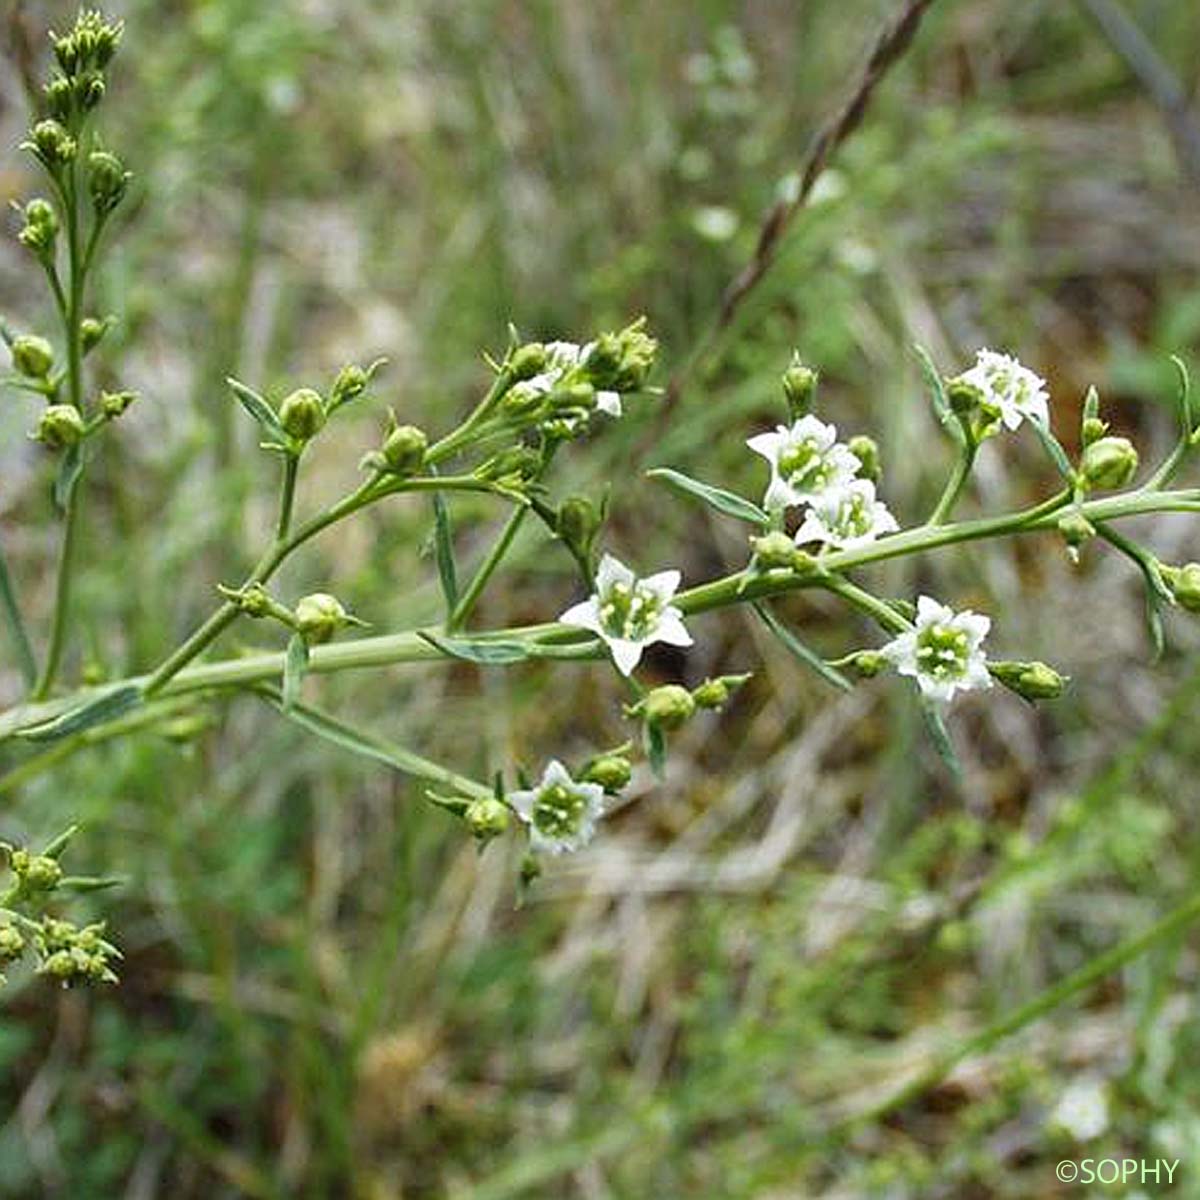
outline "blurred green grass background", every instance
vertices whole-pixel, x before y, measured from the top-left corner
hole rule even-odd
[[[1154,918],[1197,886],[1197,634],[1176,618],[1165,658],[1151,664],[1135,577],[1097,550],[1076,570],[1049,540],[968,549],[878,572],[894,595],[926,588],[995,613],[997,653],[1051,659],[1075,680],[1069,700],[1037,712],[1008,696],[959,705],[952,721],[967,777],[956,787],[925,744],[912,698],[893,679],[840,698],[803,674],[740,612],[705,619],[694,654],[654,660],[662,678],[755,669],[738,702],[679,737],[665,784],[641,777],[592,850],[550,870],[525,908],[513,910],[514,859],[497,847],[482,857],[405,780],[308,740],[250,699],[190,710],[166,733],[95,746],[43,773],[5,777],[0,836],[38,839],[79,818],[88,867],[129,876],[99,902],[128,954],[118,989],[62,992],[14,977],[0,1009],[0,1196],[1026,1197],[1055,1195],[1054,1163],[1086,1153],[1055,1116],[1073,1086],[1105,1109],[1096,1157],[1182,1158],[1183,1195],[1200,1179],[1196,939],[1181,937],[962,1069],[894,1118],[831,1140],[836,1121],[868,1108],[947,1044],[998,1017]],[[237,577],[267,529],[275,479],[221,385],[228,373],[277,390],[329,378],[344,361],[390,357],[379,398],[322,439],[302,504],[343,490],[391,405],[402,417],[443,429],[468,407],[511,318],[527,336],[581,338],[644,311],[663,344],[661,382],[687,360],[819,122],[843,99],[874,30],[897,6],[878,0],[596,0],[132,1],[105,132],[138,177],[98,303],[121,314],[101,367],[145,397],[92,469],[74,670],[117,676],[148,666],[210,607],[213,583]],[[1097,383],[1114,424],[1150,453],[1171,443],[1172,352],[1194,361],[1200,342],[1200,183],[1182,168],[1164,120],[1080,5],[943,0],[789,234],[779,261],[675,404],[642,403],[555,468],[559,493],[614,485],[609,545],[647,569],[675,563],[695,582],[743,561],[743,536],[641,476],[664,463],[753,494],[762,484],[743,439],[775,416],[775,380],[794,347],[823,371],[822,414],[882,442],[888,502],[911,521],[934,497],[950,461],[921,395],[914,339],[950,371],[984,345],[1012,349],[1049,379],[1061,434],[1071,440],[1084,386]],[[492,671],[400,668],[315,682],[323,705],[478,774],[622,739],[617,690],[598,666]],[[425,508],[394,503],[299,557],[282,584],[293,593],[329,583],[380,631],[436,616]],[[41,457],[23,440],[28,410],[11,394],[0,409],[0,521],[29,608],[46,619],[55,542]],[[0,200],[26,197],[32,176],[14,149],[29,116],[17,63],[71,8],[7,2],[0,98]],[[550,618],[575,597],[568,567],[531,528],[480,615],[487,626]],[[1200,83],[1200,12],[1190,0],[1127,0],[1126,6],[1191,97]],[[993,508],[1034,497],[1051,479],[1033,446],[989,446],[973,504]],[[46,316],[12,237],[0,245],[0,309],[24,327]],[[795,599],[783,611],[831,653],[864,635],[821,598]],[[1194,524],[1165,517],[1139,532],[1169,560],[1197,557]],[[463,558],[479,555],[496,515],[488,504],[455,506]],[[225,650],[264,635],[241,625]]]

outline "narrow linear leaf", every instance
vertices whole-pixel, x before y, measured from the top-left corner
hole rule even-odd
[[[928,351],[922,345],[914,343],[913,348],[914,354],[918,361],[936,416],[940,422],[957,431],[957,426],[953,421],[953,412],[948,402],[941,377]]]
[[[1190,437],[1193,430],[1193,416],[1190,398],[1190,378],[1188,369],[1184,361],[1179,356],[1171,355],[1171,361],[1178,375],[1177,406],[1181,427],[1185,437]]]
[[[282,444],[286,444],[288,440],[287,436],[270,404],[260,394],[230,376],[226,381],[243,408],[259,425],[270,438]]]
[[[764,528],[769,524],[769,516],[756,505],[740,496],[725,490],[699,481],[674,469],[663,467],[652,469],[646,473],[649,478],[660,479],[676,490],[699,500],[722,513]]]
[[[19,731],[18,736],[30,741],[47,742],[60,739],[114,719],[128,712],[142,703],[142,694],[139,685],[129,684],[105,693],[82,705],[50,721]]]
[[[963,782],[963,770],[941,711],[935,702],[923,696],[919,699],[923,719],[932,742],[939,756],[959,784]]]
[[[434,536],[434,552],[439,576],[448,614],[453,613],[458,603],[459,591],[453,545],[452,530],[448,506],[441,492],[433,492],[432,503],[435,523]]]
[[[1069,483],[1074,483],[1075,472],[1063,447],[1050,429],[1039,420],[1032,417],[1027,423],[1033,427],[1037,436],[1062,477]]]
[[[289,711],[283,708],[282,697],[271,688],[255,689],[293,722],[342,749],[409,775],[436,782],[443,786],[474,795],[485,795],[488,791],[481,785],[460,777],[435,763],[392,743],[362,732],[312,707],[296,702]]]
[[[825,682],[844,691],[852,691],[854,685],[848,677],[825,661],[819,654],[804,643],[790,630],[784,626],[767,606],[757,602],[753,604],[754,610],[767,627],[783,645],[796,659],[819,675]]]
[[[525,661],[532,657],[531,649],[527,644],[513,641],[489,641],[485,640],[447,637],[428,631],[418,631],[418,636],[447,656],[464,661],[485,665],[502,665]]]
[[[308,645],[299,633],[295,633],[289,641],[286,652],[283,677],[282,696],[283,711],[289,714],[300,696],[304,676],[307,671],[309,656]]]
[[[120,885],[126,881],[120,877],[98,877],[66,876],[61,878],[56,886],[57,890],[85,893],[109,889]]]
[[[84,462],[82,443],[76,443],[65,451],[55,478],[53,490],[54,505],[59,512],[65,512],[72,492],[82,471]]]

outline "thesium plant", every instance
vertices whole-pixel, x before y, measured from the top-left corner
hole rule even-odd
[[[1200,439],[1185,368],[1178,365],[1178,440],[1165,461],[1146,468],[1131,440],[1110,434],[1095,389],[1087,393],[1074,461],[1055,434],[1055,401],[1044,380],[1009,355],[981,348],[974,363],[936,365],[918,350],[934,412],[956,453],[942,494],[927,514],[899,513],[887,504],[886,465],[868,434],[843,435],[818,404],[818,374],[797,355],[781,374],[776,428],[734,432],[765,465],[762,496],[747,497],[662,464],[647,464],[652,479],[748,529],[746,565],[723,578],[685,580],[670,562],[645,562],[605,539],[605,499],[565,493],[554,462],[564,445],[605,434],[629,404],[654,404],[655,340],[642,319],[584,342],[527,342],[513,328],[480,400],[452,429],[425,431],[388,408],[378,446],[362,456],[360,483],[315,512],[306,505],[305,473],[340,411],[383,392],[385,360],[343,367],[333,379],[270,400],[249,382],[228,379],[229,399],[256,425],[265,469],[279,475],[276,519],[262,534],[259,560],[244,580],[212,580],[212,615],[139,675],[91,687],[65,671],[82,617],[72,591],[80,522],[87,519],[87,465],[136,413],[130,391],[97,390],[89,381],[88,361],[120,314],[96,314],[89,308],[89,282],[112,252],[106,232],[129,189],[130,173],[102,139],[97,123],[122,26],[85,11],[68,34],[52,38],[57,69],[45,87],[45,109],[22,145],[43,170],[47,192],[24,203],[19,237],[46,279],[59,323],[53,331],[2,329],[12,365],[4,384],[29,400],[31,435],[43,444],[62,529],[53,618],[47,631],[30,629],[21,614],[18,581],[3,573],[8,634],[29,686],[27,700],[0,716],[0,737],[37,755],[50,746],[82,749],[98,729],[133,735],[175,718],[178,696],[256,694],[311,732],[425,781],[429,801],[454,814],[481,844],[505,835],[528,842],[522,878],[537,876],[540,856],[576,851],[602,833],[604,815],[628,783],[639,751],[661,773],[670,737],[702,709],[720,709],[748,675],[643,684],[643,654],[658,642],[685,650],[704,637],[705,614],[731,606],[752,606],[782,645],[838,689],[884,673],[906,679],[949,766],[955,766],[946,710],[959,692],[1002,686],[1035,703],[1061,696],[1071,664],[1025,661],[998,619],[961,607],[953,596],[891,596],[874,589],[870,567],[895,558],[922,558],[968,542],[1033,535],[1058,543],[1073,560],[1102,542],[1126,556],[1142,576],[1152,637],[1161,650],[1163,610],[1172,606],[1200,612],[1200,563],[1166,564],[1121,529],[1125,517],[1200,510],[1200,489],[1176,483]],[[496,669],[536,659],[561,660],[563,673],[606,662],[628,682],[629,739],[577,762],[493,763],[491,778],[478,779],[355,729],[352,715],[327,713],[305,702],[305,676],[438,660]],[[281,565],[310,542],[383,502],[428,505],[445,618],[436,626],[375,632],[354,612],[355,598],[334,579],[321,591],[290,597],[272,586]],[[34,946],[43,971],[61,978],[113,979],[114,949],[93,925],[83,930],[20,910],[49,892],[98,886],[103,881],[63,879],[57,865],[66,834],[40,854],[8,850],[13,877],[3,909],[6,960]],[[534,625],[479,629],[475,609],[525,522],[536,522],[576,565],[578,598]],[[1019,437],[1023,453],[1047,453],[1060,477],[1059,490],[1019,510],[956,520],[956,506],[992,441]],[[769,609],[771,599],[801,589],[824,591],[872,620],[879,637],[827,662]],[[465,493],[482,494],[509,513],[489,550],[468,570],[455,554],[450,501]],[[246,618],[278,629],[279,651],[246,656],[213,650],[223,632]]]
[[[964,0],[596,5],[589,0],[120,4],[106,11],[12,0],[0,7],[0,1086],[0,1196],[525,1200],[1009,1197],[1058,1194],[1056,1164],[1173,1162],[1184,1194],[1200,1168],[1198,969],[1200,698],[1200,244],[1195,235],[1198,118],[1189,91],[1200,11],[1183,0],[1094,0],[1028,6]]]

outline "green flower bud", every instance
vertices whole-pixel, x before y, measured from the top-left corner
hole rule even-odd
[[[1069,680],[1042,661],[997,661],[989,664],[989,670],[994,678],[1017,694],[1028,700],[1056,699],[1061,696]]]
[[[256,583],[239,590],[226,588],[219,585],[218,590],[245,615],[257,619],[272,615],[275,609],[275,603],[261,584]]]
[[[882,473],[878,445],[873,439],[865,435],[856,435],[849,440],[848,447],[853,454],[859,459],[860,465],[858,476],[878,483]]]
[[[588,556],[603,522],[602,516],[590,499],[584,496],[572,496],[563,501],[557,512],[555,528],[558,536],[577,557],[585,560]]]
[[[15,925],[8,923],[0,924],[0,962],[10,962],[20,957],[25,948],[25,939]]]
[[[1109,426],[1108,422],[1102,420],[1097,417],[1084,418],[1081,427],[1081,441],[1085,448],[1098,441],[1107,433]]]
[[[1082,512],[1078,509],[1074,509],[1060,518],[1057,527],[1073,557],[1077,559],[1079,547],[1086,541],[1095,536],[1095,528]]]
[[[519,876],[521,887],[527,889],[542,875],[542,867],[539,859],[532,853],[526,853],[522,859]]]
[[[316,435],[324,425],[326,420],[326,412],[323,400],[315,390],[308,388],[300,388],[289,394],[280,404],[279,415],[280,425],[289,436],[301,442],[306,442]]]
[[[44,379],[49,373],[54,363],[54,352],[51,343],[45,339],[37,336],[23,335],[14,339],[10,348],[13,366],[21,374],[32,379]]]
[[[645,386],[657,354],[657,341],[644,332],[644,318],[633,323],[618,333],[601,334],[593,344],[583,365],[587,377],[596,389],[623,392],[637,391]]]
[[[70,404],[53,404],[44,409],[35,432],[32,436],[52,450],[61,450],[78,444],[85,435],[85,424],[81,414]]]
[[[82,109],[86,111],[92,110],[101,103],[105,95],[106,87],[103,77],[96,71],[87,76],[79,79],[75,89]]]
[[[493,796],[472,801],[465,811],[464,818],[473,836],[481,842],[485,843],[506,832],[510,822],[510,813],[508,807],[501,801]]]
[[[960,417],[968,417],[981,407],[984,401],[984,394],[978,386],[959,377],[945,381],[944,388],[947,401],[952,411]]]
[[[640,711],[648,725],[666,730],[677,729],[687,722],[695,712],[696,703],[691,694],[686,688],[679,685],[663,685],[650,691],[640,703]]]
[[[777,530],[762,536],[750,539],[755,564],[766,570],[782,568],[791,569],[796,565],[797,551],[792,539],[786,533]]]
[[[38,973],[47,975],[65,982],[75,977],[77,970],[75,959],[71,951],[67,949],[62,949],[54,952],[44,959],[38,969]]]
[[[1164,565],[1160,568],[1162,576],[1178,604],[1187,611],[1200,614],[1200,563],[1192,562],[1179,567]]]
[[[82,320],[80,326],[81,347],[84,354],[88,353],[100,343],[115,323],[115,319],[111,317],[100,319],[93,317],[87,317]]]
[[[706,709],[719,709],[728,701],[733,691],[739,688],[751,677],[748,673],[707,679],[691,692],[697,706]]]
[[[557,388],[551,393],[549,398],[552,408],[559,412],[566,410],[580,410],[585,413],[593,410],[596,406],[596,389],[590,382],[578,381],[561,388]]]
[[[530,447],[516,446],[497,454],[476,469],[475,474],[478,478],[491,481],[505,480],[524,482],[536,477],[543,468],[542,455]]]
[[[106,214],[115,209],[125,195],[131,175],[127,172],[119,158],[107,151],[94,151],[88,158],[89,173],[88,184],[94,207],[98,214]]]
[[[56,212],[49,202],[41,198],[34,198],[27,203],[24,212],[25,224],[18,237],[22,244],[39,255],[46,256],[52,252],[59,229],[59,224]]]
[[[343,367],[335,378],[330,395],[330,406],[331,410],[356,398],[364,392],[377,372],[384,364],[386,360],[380,359],[365,368],[355,364],[349,364]]]
[[[547,398],[544,392],[534,387],[516,383],[505,395],[501,403],[501,410],[507,417],[518,418],[527,417],[538,412],[547,406]]]
[[[138,393],[131,391],[110,392],[102,391],[99,398],[99,406],[104,415],[110,420],[121,416],[138,397]]]
[[[1106,436],[1095,441],[1086,448],[1081,461],[1081,473],[1089,487],[1100,489],[1115,489],[1123,487],[1133,478],[1138,466],[1138,452],[1127,438]]]
[[[314,593],[299,599],[294,612],[297,630],[310,645],[327,643],[341,628],[353,623],[353,619],[334,596],[324,593]]]
[[[388,470],[402,476],[409,476],[419,471],[424,463],[428,445],[427,437],[423,430],[412,424],[396,426],[386,437],[382,451],[382,458]]]
[[[54,858],[43,855],[30,856],[23,875],[23,882],[28,889],[38,891],[46,891],[54,889],[62,877],[62,869]]]
[[[620,754],[603,755],[589,764],[581,777],[581,781],[599,784],[606,792],[615,794],[628,785],[632,774],[632,766],[628,758]]]
[[[74,85],[69,79],[59,76],[52,79],[45,87],[46,106],[51,116],[61,122],[68,122],[73,112],[75,93]]]
[[[514,382],[523,381],[532,378],[542,372],[546,365],[546,352],[542,343],[528,343],[519,347],[513,352],[508,365],[509,372]]]
[[[781,377],[781,385],[790,415],[794,419],[804,416],[812,409],[820,376],[815,370],[805,365],[797,355],[793,355],[791,364]]]
[[[847,667],[860,678],[872,678],[878,675],[889,665],[887,659],[882,653],[872,650],[860,650],[852,655],[846,663]]]
[[[76,143],[59,122],[53,119],[47,119],[37,123],[31,131],[29,142],[25,143],[50,171],[54,171],[72,160],[76,151]]]

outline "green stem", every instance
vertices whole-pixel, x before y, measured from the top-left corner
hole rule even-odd
[[[299,457],[288,453],[285,458],[278,519],[276,530],[276,543],[285,541],[289,532],[294,504],[296,483],[298,471]]]
[[[2,547],[0,547],[0,604],[3,608],[17,660],[27,687],[33,687],[37,677],[37,669],[33,651]]]
[[[1200,894],[1197,894],[1144,931],[1096,957],[1076,972],[978,1033],[964,1040],[940,1057],[892,1095],[854,1121],[854,1125],[872,1122],[900,1109],[945,1078],[960,1062],[973,1055],[987,1052],[999,1042],[1050,1012],[1068,1000],[1135,959],[1156,945],[1180,932],[1200,917]]]
[[[936,527],[922,527],[885,538],[866,547],[829,554],[822,563],[830,571],[844,572],[888,559],[961,542],[1054,529],[1058,511],[1071,500],[1067,492],[1019,513]],[[113,682],[109,689],[135,684],[152,693],[164,689],[169,681],[172,694],[204,688],[242,687],[279,678],[283,665],[283,654],[275,653],[231,659],[180,669],[217,635],[212,632],[197,649],[200,630],[186,644],[169,660],[152,675]],[[445,656],[413,631],[358,639],[313,648],[308,672],[325,673],[405,662],[432,661]],[[828,578],[815,572],[787,574],[776,572],[748,577],[744,571],[681,592],[674,602],[685,615],[695,615],[732,605],[824,585]],[[1134,492],[1083,502],[1081,512],[1094,522],[1164,511],[1200,512],[1200,489],[1159,493]],[[50,720],[96,694],[93,690],[57,699],[51,703],[21,706],[0,716],[0,741],[20,730]],[[521,640],[552,645],[572,644],[593,638],[589,632],[553,622],[475,634],[474,639],[504,641]],[[286,545],[267,557],[259,569],[270,571],[287,552],[350,510],[354,496],[367,492],[366,504],[377,495],[369,484],[331,510],[312,519],[293,534]],[[425,485],[442,486],[455,482],[450,478],[421,480]],[[207,630],[220,617],[221,609],[201,628]],[[235,609],[219,628],[238,615]]]
[[[957,501],[970,474],[978,449],[978,444],[968,423],[960,418],[963,425],[964,438],[960,448],[960,452],[950,476],[939,499],[927,521],[928,526],[937,526],[942,524],[947,520]]]
[[[492,485],[469,476],[440,478],[424,477],[396,480],[372,478],[328,509],[307,521],[287,537],[278,537],[241,586],[266,583],[289,555],[323,530],[385,496],[402,492],[433,491],[476,491],[497,495],[498,490]],[[143,689],[147,697],[156,694],[181,670],[212,643],[239,615],[240,609],[232,602],[225,602],[147,677]]]
[[[1141,488],[1145,491],[1159,491],[1171,481],[1178,472],[1193,448],[1189,435],[1181,437],[1167,458]]]
[[[56,677],[64,649],[68,629],[74,559],[80,521],[80,509],[76,499],[78,491],[78,478],[71,485],[65,498],[64,526],[56,577],[55,602],[50,638],[43,668],[33,692],[34,699],[43,700],[48,696]]]
[[[888,632],[901,633],[911,630],[912,626],[908,620],[889,605],[841,575],[833,575],[817,579],[818,585],[840,597],[871,618]]]
[[[447,622],[447,632],[454,632],[464,625],[493,574],[507,553],[529,510],[521,506],[511,514],[499,537],[474,575]]]
[[[81,250],[80,234],[78,157],[72,160],[70,174],[60,190],[67,228],[69,280],[66,307],[62,307],[61,287],[55,291],[62,317],[68,358],[68,401],[78,411],[83,412],[82,351],[81,336],[82,307],[87,271],[97,232],[94,226],[86,257]],[[78,494],[82,469],[69,488],[64,499],[64,525],[56,576],[55,605],[48,648],[42,671],[34,690],[34,699],[44,699],[52,688],[60,666],[68,631],[74,562],[78,540],[79,514]]]

